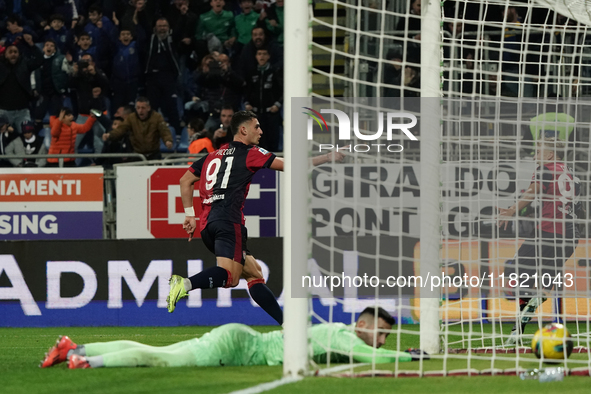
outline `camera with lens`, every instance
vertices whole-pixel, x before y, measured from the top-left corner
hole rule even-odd
[[[78,64],[79,71],[80,70],[84,70],[88,68],[89,64],[90,63],[86,60],[79,60],[77,64]]]
[[[221,69],[221,62],[220,62],[216,60],[212,60],[208,63],[209,69],[209,73],[214,75],[218,75],[221,74],[222,70]]]

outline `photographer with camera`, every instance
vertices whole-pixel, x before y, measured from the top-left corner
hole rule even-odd
[[[109,91],[109,81],[103,71],[97,68],[91,54],[84,54],[77,63],[73,64],[73,71],[70,83],[71,88],[75,89],[75,97],[77,101],[78,109],[78,115],[75,122],[79,124],[84,124],[89,117],[99,95],[104,98],[108,97]],[[85,136],[79,135],[76,138],[76,152],[85,147],[93,147],[95,153],[101,153],[103,148],[102,134],[106,131],[105,127],[99,122],[95,122],[92,128],[93,132]]]
[[[196,83],[201,89],[201,100],[208,103],[209,117],[205,126],[207,130],[216,125],[220,125],[220,113],[223,105],[229,105],[235,112],[239,108],[243,90],[245,84],[243,79],[235,72],[231,69],[229,56],[222,54],[213,53],[211,57],[202,66],[201,72],[197,73]]]

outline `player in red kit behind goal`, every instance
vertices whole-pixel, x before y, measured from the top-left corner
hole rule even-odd
[[[535,159],[539,164],[532,178],[531,184],[514,206],[506,209],[499,208],[499,226],[506,227],[510,218],[532,203],[538,195],[541,200],[541,219],[538,219],[535,238],[525,240],[519,249],[513,261],[509,261],[505,269],[505,277],[516,272],[518,280],[515,287],[521,313],[519,320],[513,328],[509,337],[505,342],[506,345],[516,345],[526,325],[534,315],[535,310],[545,301],[552,287],[556,291],[562,289],[566,282],[562,272],[563,263],[569,259],[578,244],[579,232],[574,222],[580,203],[576,201],[580,193],[580,181],[563,161],[563,154],[566,144],[553,138],[545,138],[538,143]]]
[[[256,172],[264,168],[283,171],[284,160],[257,146],[263,132],[255,114],[249,111],[239,111],[232,116],[231,129],[234,135],[233,141],[193,163],[180,181],[181,195],[186,217],[182,226],[191,237],[197,228],[193,204],[194,184],[198,182],[199,192],[202,202],[202,210],[199,222],[199,230],[203,241],[207,248],[215,254],[218,266],[208,268],[188,279],[174,274],[170,280],[170,293],[167,299],[168,311],[173,312],[178,301],[187,296],[187,292],[194,289],[227,288],[237,286],[241,277],[247,280],[250,297],[281,325],[283,321],[283,315],[274,295],[266,285],[259,265],[247,248],[247,233],[243,211],[244,204],[252,178]]]

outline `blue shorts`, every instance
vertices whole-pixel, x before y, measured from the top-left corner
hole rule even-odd
[[[245,264],[245,257],[250,254],[247,248],[247,230],[244,225],[225,221],[215,221],[208,224],[201,233],[201,237],[206,247],[217,257],[223,257],[231,259],[243,265]]]

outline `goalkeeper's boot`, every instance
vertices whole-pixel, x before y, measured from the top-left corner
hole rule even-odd
[[[522,310],[520,316],[520,322],[519,327],[517,324],[513,327],[509,338],[505,341],[505,345],[516,345],[518,340],[520,345],[521,343],[520,336],[524,331],[526,325],[530,322],[533,317],[536,310],[541,304],[548,299],[545,297],[532,297],[525,305]]]
[[[422,350],[417,348],[410,348],[405,351],[405,352],[410,354],[412,358],[412,361],[418,361],[422,359],[425,360],[429,360],[430,358],[429,354]]]
[[[89,364],[84,356],[74,354],[72,355],[71,355],[69,360],[68,367],[70,369],[84,369],[91,368],[90,364]]]
[[[188,294],[184,286],[184,278],[178,275],[172,275],[169,281],[170,288],[169,295],[167,298],[167,304],[168,312],[170,313],[174,312],[176,305],[179,300],[183,298],[188,297]]]
[[[57,340],[55,345],[49,349],[49,350],[45,355],[45,357],[40,366],[42,368],[47,368],[52,366],[67,361],[67,356],[69,351],[77,348],[77,346],[69,337],[65,336],[59,336]]]

